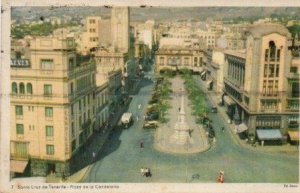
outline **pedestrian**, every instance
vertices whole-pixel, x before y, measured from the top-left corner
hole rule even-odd
[[[137,123],[139,120],[139,116],[136,117]]]
[[[218,181],[220,183],[224,183],[224,171],[221,170],[219,174]]]
[[[142,177],[143,176],[145,175],[144,172],[144,167],[141,167],[140,172]]]
[[[92,152],[92,156],[94,160],[96,156],[95,152]]]
[[[216,138],[214,136],[213,141],[213,143],[216,143]]]
[[[138,109],[141,109],[141,104],[139,104],[138,107]]]
[[[142,140],[140,143],[140,148],[144,148],[144,144]]]
[[[222,128],[222,132],[224,132],[225,128],[223,126]]]
[[[180,113],[181,108],[179,106],[178,110]]]
[[[149,170],[150,172],[149,168],[146,168],[145,171],[145,176],[148,177],[149,177]]]

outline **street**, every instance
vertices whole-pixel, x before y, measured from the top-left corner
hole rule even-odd
[[[155,131],[151,130],[144,130],[142,127],[142,117],[153,88],[153,82],[144,79],[139,82],[140,89],[138,94],[134,96],[128,111],[133,113],[134,117],[139,116],[139,120],[135,120],[134,124],[128,129],[124,130],[120,129],[112,134],[110,140],[105,143],[103,149],[99,152],[100,158],[92,167],[92,168],[83,182],[139,182],[143,183],[150,182],[167,182],[194,183],[215,183],[220,170],[225,171],[225,183],[298,183],[298,156],[290,156],[251,151],[240,146],[234,142],[228,128],[223,119],[218,113],[208,114],[216,133],[216,143],[208,151],[189,155],[181,155],[162,153],[153,148]],[[140,175],[140,167],[146,167],[150,168],[153,176],[148,179]],[[140,148],[140,141],[144,142],[144,148]],[[137,109],[139,104],[141,104],[141,109]],[[225,131],[220,130],[224,125]]]

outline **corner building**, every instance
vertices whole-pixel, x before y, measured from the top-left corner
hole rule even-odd
[[[287,137],[292,125],[296,122],[299,127],[299,74],[295,77],[291,71],[299,71],[299,66],[293,67],[291,52],[288,48],[291,43],[291,35],[285,27],[277,24],[266,24],[262,25],[256,25],[249,29],[246,45],[246,51],[244,55],[233,51],[229,51],[225,52],[226,57],[225,61],[224,94],[222,98],[228,109],[229,118],[234,120],[236,124],[242,124],[243,130],[248,129],[248,133],[256,136],[258,132],[265,132],[259,130],[269,130],[268,134],[270,139],[277,134]]]
[[[26,59],[12,58],[11,60],[11,140],[10,144],[11,150],[11,168],[16,169],[18,173],[23,173],[27,165],[32,176],[44,176],[51,172],[55,172],[58,176],[63,174],[70,175],[70,160],[78,148],[84,144],[93,132],[95,108],[93,106],[93,92],[95,88],[95,64],[87,62],[80,64],[76,64],[76,59],[74,39],[66,37],[50,37],[39,37],[33,38],[30,42],[30,58]]]

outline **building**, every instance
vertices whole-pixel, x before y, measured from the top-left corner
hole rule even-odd
[[[261,133],[268,133],[269,139],[280,139],[284,136],[288,136],[290,128],[291,121],[295,121],[299,126],[299,73],[299,63],[292,61],[291,52],[288,48],[291,43],[291,35],[286,28],[278,24],[263,24],[261,25],[255,25],[250,28],[247,35],[246,48],[246,52],[242,53],[234,51],[225,51],[225,61],[224,94],[222,99],[227,107],[229,118],[234,121],[237,126],[237,132],[241,132],[247,130],[250,136],[257,136],[258,140],[265,141],[261,137]]]
[[[207,51],[207,54],[209,54],[211,58],[207,63],[206,67],[204,68],[205,70],[200,74],[202,78],[206,80],[207,81],[206,84],[208,89],[210,90],[214,90],[218,94],[223,92],[224,86],[224,75],[225,55],[225,50],[216,48],[211,51]],[[202,77],[206,76],[205,77],[205,78]]]
[[[166,70],[167,69],[174,70],[174,71],[185,68],[189,69],[195,72],[201,72],[203,69],[203,60],[204,54],[202,49],[194,47],[176,46],[169,46],[165,45],[165,46],[160,47],[156,53],[155,54],[156,68],[156,72],[161,72]]]
[[[195,33],[197,36],[205,42],[207,48],[213,48],[215,47],[217,42],[216,43],[217,36],[216,32],[208,31],[197,30]]]
[[[129,49],[130,34],[129,33],[129,20],[130,22],[129,13],[129,7],[114,7],[112,8],[111,17],[111,27],[112,45],[116,48],[121,52],[127,53]]]
[[[126,90],[125,86],[128,86],[128,80],[125,75],[127,71],[126,67],[127,55],[126,53],[117,52],[116,53],[112,46],[110,49],[102,47],[98,47],[94,54],[94,58],[96,65],[97,72],[96,75],[96,85],[101,85],[106,82],[108,82],[108,87],[109,87],[108,91],[110,98],[110,104],[111,110],[115,108],[118,103],[122,100],[122,95]]]
[[[11,145],[11,167],[14,172],[22,173],[27,165],[30,171],[33,176],[44,176],[51,172],[55,172],[59,176],[63,174],[69,175],[72,169],[71,160],[77,151],[89,138],[93,132],[93,128],[99,127],[95,124],[96,104],[97,99],[105,101],[100,104],[101,108],[107,104],[108,97],[105,95],[96,99],[96,94],[102,91],[95,92],[96,88],[95,79],[96,67],[93,62],[85,62],[81,63],[77,62],[74,39],[69,37],[53,36],[47,37],[35,37],[30,40],[30,57],[21,59],[17,58],[11,58]]]
[[[81,35],[80,40],[78,43],[78,49],[81,54],[86,55],[90,54],[95,48],[102,46],[108,47],[113,46],[119,52],[127,53],[129,49],[129,42],[130,38],[129,33],[129,7],[113,7],[111,13],[111,19],[103,19],[100,17],[94,16],[90,16],[86,18],[85,25],[85,31]]]

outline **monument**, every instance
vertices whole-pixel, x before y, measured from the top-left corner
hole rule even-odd
[[[172,89],[173,93],[178,93],[178,95],[173,95],[170,99],[170,105],[171,107],[168,112],[168,122],[160,124],[156,130],[154,146],[157,150],[162,152],[176,154],[191,154],[196,153],[203,152],[208,150],[210,146],[206,135],[203,126],[196,123],[196,120],[192,113],[191,105],[189,105],[189,100],[185,93],[184,85],[184,81],[179,77],[175,77],[172,81]]]
[[[172,143],[179,144],[184,145],[182,144],[192,143],[191,132],[192,131],[187,124],[185,120],[185,117],[186,115],[184,111],[184,102],[183,89],[179,90],[181,91],[180,96],[181,94],[181,101],[179,111],[178,119],[175,125],[174,130],[175,128],[175,132],[171,137],[170,142]]]

